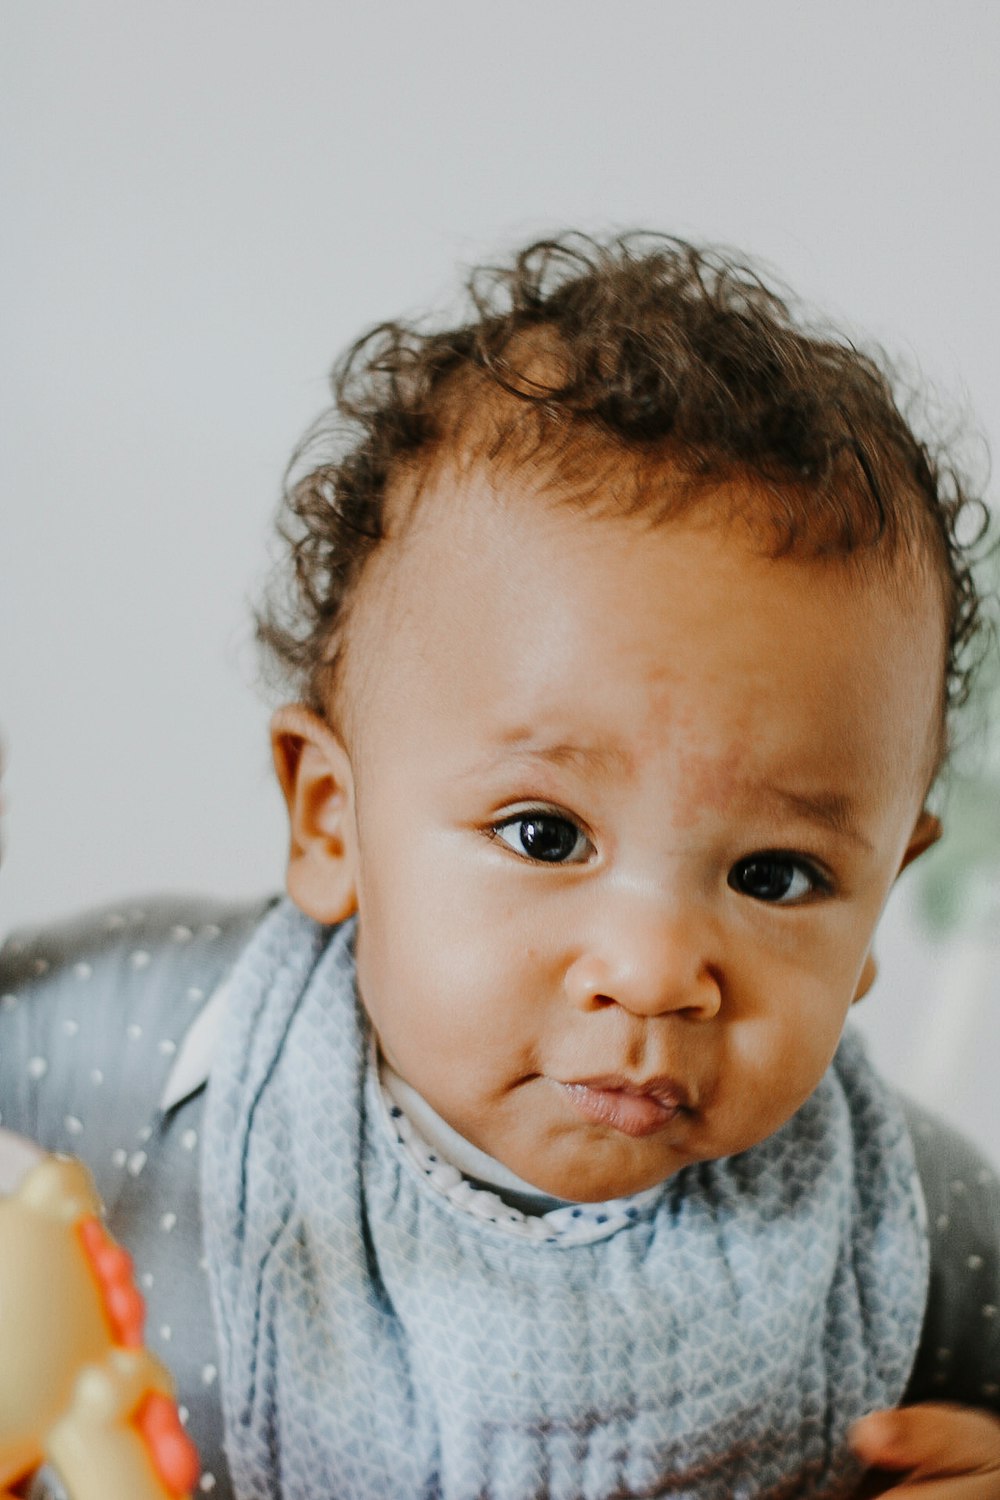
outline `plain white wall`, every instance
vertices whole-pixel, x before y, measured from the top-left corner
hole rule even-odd
[[[555,228],[651,226],[736,244],[768,260],[807,297],[910,360],[972,412],[995,445],[1000,407],[998,149],[1000,117],[1000,8],[988,0],[847,0],[808,6],[797,0],[377,0],[211,0],[35,0],[0,13],[0,121],[3,155],[2,529],[0,533],[0,714],[8,749],[6,858],[0,881],[2,926],[157,889],[254,894],[280,883],[284,833],[266,750],[266,708],[254,686],[248,607],[261,579],[282,470],[296,438],[325,401],[325,373],[335,353],[368,322],[448,296],[456,267]],[[945,958],[922,950],[903,910],[889,919],[877,1031],[889,1068],[913,1077],[914,994],[930,1009]],[[994,1097],[1000,1050],[995,1014],[968,1022],[957,1061],[927,1085],[1000,1149]]]

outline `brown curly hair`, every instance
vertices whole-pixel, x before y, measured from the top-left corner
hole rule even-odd
[[[301,696],[322,712],[334,683],[347,608],[367,559],[385,537],[390,486],[403,474],[419,476],[442,451],[459,458],[534,464],[539,473],[556,476],[576,500],[600,494],[614,475],[618,508],[647,508],[652,487],[641,482],[651,463],[666,463],[674,477],[670,512],[732,479],[743,480],[741,509],[774,554],[872,555],[883,565],[903,546],[930,560],[943,585],[949,646],[943,703],[953,709],[968,697],[982,604],[973,569],[989,530],[989,512],[946,454],[918,438],[896,403],[893,372],[884,356],[864,353],[842,336],[809,326],[788,295],[744,259],[668,236],[637,232],[601,241],[576,233],[531,244],[508,267],[479,267],[466,282],[471,306],[466,320],[443,330],[405,322],[380,323],[350,347],[332,371],[333,408],[309,433],[290,465],[279,529],[292,566],[258,617],[258,636]]]

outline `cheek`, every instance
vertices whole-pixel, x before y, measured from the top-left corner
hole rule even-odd
[[[824,1075],[836,1049],[839,1030],[834,1027],[829,1035],[806,1037],[799,1031],[787,1030],[776,1036],[774,1031],[751,1038],[743,1036],[729,1054],[723,1094],[719,1099],[720,1111],[719,1122],[725,1137],[725,1155],[749,1148],[782,1128],[812,1094]]]
[[[535,901],[528,901],[498,864],[495,851],[486,837],[467,830],[440,829],[433,821],[410,820],[403,832],[377,824],[365,830],[359,883],[359,973],[363,962],[372,981],[394,974],[410,975],[442,992],[462,991],[473,996],[481,988],[507,987],[512,973],[524,973],[545,929],[539,930]]]
[[[460,1057],[465,1071],[481,1059],[485,1063],[518,1050],[530,1027],[539,996],[532,994],[532,982],[539,972],[523,939],[519,941],[513,924],[474,879],[457,880],[407,868],[406,862],[396,862],[390,879],[377,881],[364,888],[359,906],[357,968],[360,997],[381,1041],[405,1077],[415,1062],[425,1068]]]
[[[772,1130],[785,1121],[814,1090],[833,1058],[850,1008],[853,970],[840,961],[834,974],[831,966],[793,964],[756,973],[752,992],[733,996],[738,1015],[731,1012],[732,1025],[727,1029],[725,1078],[732,1108],[743,1119],[750,1121],[755,1110]]]

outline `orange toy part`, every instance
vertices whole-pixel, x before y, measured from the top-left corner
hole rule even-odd
[[[78,1227],[80,1236],[97,1281],[101,1289],[105,1308],[111,1322],[114,1341],[125,1347],[138,1347],[142,1346],[145,1309],[143,1298],[134,1285],[132,1278],[133,1268],[130,1255],[109,1236],[98,1218],[90,1217],[81,1220]]]
[[[30,1171],[13,1195],[0,1199],[0,1450],[0,1497],[46,1461],[53,1463],[73,1500],[187,1500],[200,1473],[195,1448],[181,1426],[168,1371],[142,1344],[145,1304],[133,1282],[131,1257],[109,1236],[98,1216],[99,1204],[92,1181],[81,1162],[48,1156]]]
[[[175,1403],[165,1395],[155,1392],[147,1396],[136,1415],[135,1422],[153,1456],[157,1468],[164,1483],[174,1496],[181,1497],[194,1488],[199,1478],[200,1466],[197,1451],[181,1424]]]
[[[111,1238],[97,1217],[81,1219],[79,1233],[101,1291],[115,1341],[123,1347],[138,1348],[142,1346],[146,1303],[133,1282],[133,1264],[130,1255]],[[175,1403],[163,1394],[154,1392],[147,1396],[136,1413],[134,1423],[146,1443],[161,1478],[172,1495],[182,1496],[196,1485],[200,1471],[197,1449],[181,1425]]]

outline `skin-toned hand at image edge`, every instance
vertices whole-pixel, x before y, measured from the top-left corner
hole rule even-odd
[[[724,503],[667,524],[589,513],[443,466],[425,487],[402,535],[370,559],[352,604],[345,658],[325,717],[291,704],[273,717],[274,756],[291,817],[288,891],[308,915],[329,924],[358,912],[357,984],[386,1060],[453,1128],[520,1176],[555,1196],[591,1201],[642,1190],[692,1163],[740,1152],[775,1131],[808,1097],[829,1065],[850,1007],[871,984],[873,932],[895,877],[940,834],[923,802],[938,749],[943,645],[939,586],[917,559],[900,560],[895,578],[866,574],[857,562],[766,557]],[[980,1413],[926,1407],[866,1417],[855,1436],[866,1461],[911,1474],[923,1497],[1000,1495],[1000,1424]]]

